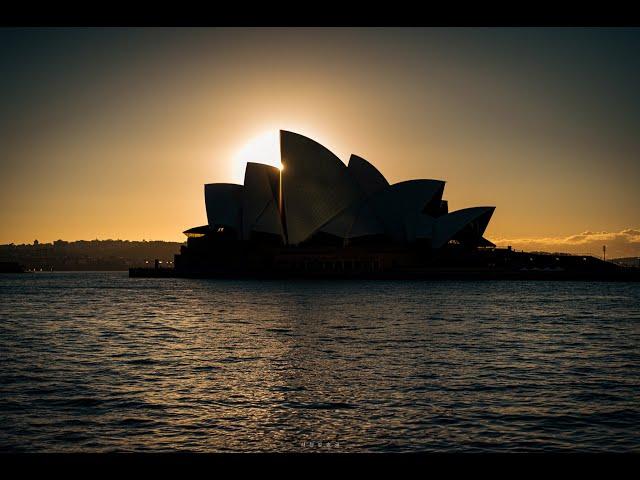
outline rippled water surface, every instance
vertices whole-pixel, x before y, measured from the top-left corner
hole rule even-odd
[[[165,279],[128,279],[126,272],[0,275],[0,451],[485,451],[640,451],[640,284],[569,282],[446,282],[320,281],[278,282]]]

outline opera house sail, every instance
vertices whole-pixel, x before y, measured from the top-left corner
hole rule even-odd
[[[443,199],[445,184],[443,180],[419,179],[390,184],[378,169],[362,157],[351,155],[347,165],[324,146],[307,137],[288,131],[280,131],[280,148],[282,170],[258,163],[247,163],[243,184],[211,183],[204,186],[207,224],[186,230],[187,242],[175,260],[176,271],[188,274],[229,274],[253,272],[300,272],[323,274],[372,273],[432,264],[443,258],[462,258],[481,249],[495,247],[483,235],[495,208],[491,206],[470,208],[449,212],[447,201]]]

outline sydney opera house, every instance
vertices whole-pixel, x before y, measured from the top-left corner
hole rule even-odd
[[[443,259],[462,258],[477,250],[495,246],[482,236],[495,209],[491,206],[473,207],[450,212],[443,197],[445,182],[441,180],[419,179],[390,184],[372,164],[358,156],[352,154],[347,165],[321,144],[294,132],[280,131],[281,169],[260,163],[247,163],[243,184],[215,183],[204,185],[207,224],[184,231],[187,241],[175,259],[175,270],[187,274],[202,274],[279,272],[317,274],[362,274],[423,267]]]

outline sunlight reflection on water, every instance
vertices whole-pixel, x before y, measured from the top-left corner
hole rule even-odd
[[[531,450],[640,451],[640,285],[627,283],[549,282],[370,282],[326,281],[275,282],[162,279],[129,279],[124,272],[103,273],[50,273],[0,276],[0,449],[4,451],[309,451],[456,451]]]

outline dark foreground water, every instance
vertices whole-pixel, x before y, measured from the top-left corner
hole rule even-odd
[[[340,282],[318,281],[284,282],[129,279],[124,272],[110,273],[49,273],[0,276],[0,451],[13,451],[423,451],[640,451],[640,284],[568,282]]]

